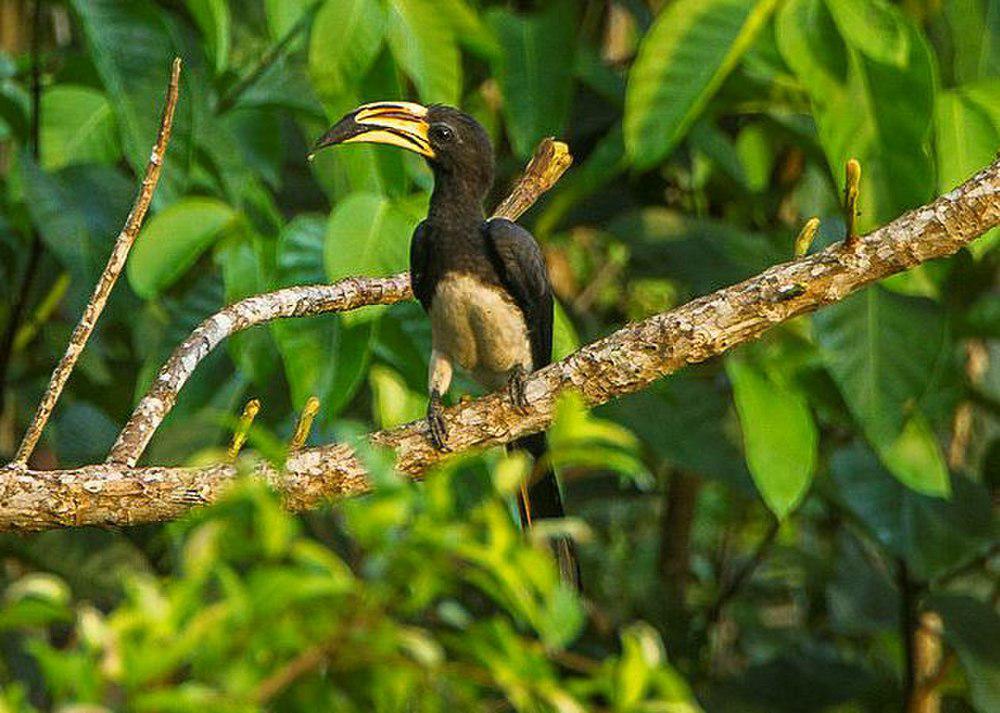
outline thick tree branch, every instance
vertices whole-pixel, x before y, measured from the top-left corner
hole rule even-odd
[[[593,406],[642,389],[659,378],[692,363],[701,362],[760,335],[774,325],[839,300],[870,283],[932,259],[948,256],[1000,223],[1000,164],[999,160],[950,193],[847,245],[842,243],[794,261],[772,267],[760,275],[622,329],[529,376],[526,384],[529,412],[520,415],[501,392],[446,410],[450,444],[454,451],[498,445],[549,426],[558,393],[574,388]],[[0,530],[35,530],[77,524],[127,524],[175,518],[193,505],[211,502],[237,471],[230,465],[218,465],[201,468],[132,468],[115,463],[47,472],[11,469],[0,482]],[[255,471],[282,493],[289,508],[299,510],[315,506],[327,498],[364,492],[369,486],[364,467],[348,444],[336,444],[292,453],[281,473],[263,463]],[[424,421],[370,434],[370,443],[395,450],[399,470],[416,477],[445,456],[431,446]]]
[[[109,453],[108,462],[135,465],[158,427],[174,405],[181,390],[199,363],[224,339],[250,327],[282,318],[311,316],[324,313],[346,311],[370,305],[387,305],[412,298],[409,273],[401,273],[387,277],[353,277],[328,285],[297,286],[247,298],[228,307],[201,323],[187,340],[178,346],[158,373],[150,390],[141,400]],[[565,144],[549,138],[540,143],[526,169],[510,194],[498,207],[493,215],[515,220],[558,180],[573,161]]]
[[[160,126],[136,200],[123,228],[118,236],[109,259],[79,322],[72,335],[67,350],[53,372],[50,382],[16,453],[13,464],[19,466],[26,465],[73,369],[88,340],[122,270],[144,220],[161,173],[165,154],[170,138],[175,107],[178,98],[181,60],[176,58],[173,64]]]

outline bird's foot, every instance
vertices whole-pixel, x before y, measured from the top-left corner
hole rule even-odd
[[[529,405],[525,391],[525,384],[527,377],[527,371],[523,365],[518,364],[513,369],[508,379],[507,388],[510,399],[516,410],[523,414],[529,410]]]
[[[443,405],[441,396],[436,390],[431,392],[427,410],[427,419],[431,441],[436,449],[440,451],[446,452],[451,450],[446,444],[447,436],[447,428],[443,416]]]

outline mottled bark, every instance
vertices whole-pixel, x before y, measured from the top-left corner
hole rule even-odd
[[[593,406],[644,388],[655,380],[689,364],[703,361],[757,337],[772,326],[841,299],[872,282],[930,260],[950,255],[1000,223],[1000,160],[953,191],[846,246],[840,243],[813,255],[772,267],[760,275],[622,329],[529,376],[525,388],[530,407],[522,415],[499,392],[445,411],[452,451],[493,446],[548,427],[558,393],[574,388]],[[74,524],[126,524],[175,518],[192,505],[211,502],[235,473],[233,466],[219,465],[200,468],[132,468],[114,463],[46,473],[12,468],[0,482],[0,530],[34,530]],[[364,468],[348,444],[338,444],[299,451],[290,456],[281,474],[264,463],[255,472],[276,487],[292,510],[308,509],[327,498],[362,493],[369,487]],[[431,446],[424,421],[370,434],[369,442],[395,450],[399,470],[416,477],[445,456]]]

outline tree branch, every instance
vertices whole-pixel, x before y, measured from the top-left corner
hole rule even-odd
[[[718,355],[739,344],[756,338],[774,325],[842,299],[870,283],[932,259],[948,256],[1000,223],[1000,164],[998,160],[951,192],[846,246],[842,243],[797,260],[772,267],[756,277],[692,301],[676,309],[627,326],[528,377],[525,388],[530,408],[522,415],[500,392],[445,410],[451,448],[456,451],[495,446],[548,427],[558,395],[569,388],[578,391],[591,406],[641,390],[660,377]],[[0,530],[35,530],[72,525],[130,524],[172,519],[194,505],[212,502],[237,472],[233,466],[220,464],[201,468],[133,468],[114,463],[48,472],[13,469],[0,482]],[[365,470],[349,444],[335,444],[292,453],[281,472],[264,462],[255,471],[283,494],[286,505],[295,511],[310,508],[331,497],[361,493],[370,488]],[[424,421],[370,434],[369,443],[395,450],[398,470],[416,477],[445,456],[432,447]]]
[[[143,222],[161,173],[164,157],[169,141],[179,89],[181,60],[176,58],[173,64],[159,131],[135,202],[82,316],[71,337],[67,350],[53,372],[50,382],[18,449],[12,465],[25,466],[34,449],[79,356],[86,344],[121,272]]]

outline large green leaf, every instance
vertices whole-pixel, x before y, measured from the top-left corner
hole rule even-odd
[[[677,0],[663,10],[642,42],[635,62],[630,71],[626,93],[624,127],[626,148],[633,164],[639,168],[649,168],[665,157],[681,138],[752,42],[777,4],[776,0]]]
[[[321,413],[327,420],[336,415],[353,396],[362,382],[368,363],[373,330],[371,324],[345,325],[338,315],[330,314],[307,318],[272,322],[271,328],[284,364],[286,377],[291,388],[293,406],[300,410],[311,395],[321,400]],[[323,256],[326,224],[323,217],[303,214],[286,226],[279,237],[277,262],[278,284],[282,287],[325,282]]]
[[[827,0],[827,5],[845,40],[868,56],[877,61],[902,67],[906,63],[909,51],[909,37],[886,0]]]
[[[403,209],[400,204],[380,195],[367,193],[355,193],[343,200],[331,213],[326,232],[324,263],[327,277],[330,281],[356,275],[379,276],[406,269],[408,262],[408,249],[410,238],[419,218]],[[371,314],[374,310],[364,310],[360,315]]]
[[[74,163],[114,163],[121,154],[111,105],[102,93],[86,87],[66,84],[59,84],[48,89],[42,94],[40,147],[42,166],[47,170],[55,170]]]
[[[948,500],[920,494],[902,484],[882,467],[873,453],[858,443],[834,453],[830,467],[836,497],[844,506],[892,556],[905,558],[915,576],[925,579],[947,571],[969,559],[972,554],[996,537],[988,492],[981,486],[961,476],[954,477],[952,498]]]
[[[938,190],[942,193],[947,192],[966,180],[974,173],[991,163],[1000,144],[1000,79],[991,79],[951,91],[939,93],[935,106],[935,132],[938,173]],[[1000,237],[1000,229],[993,229],[970,245],[969,249],[975,256],[982,256]]]
[[[203,35],[216,73],[222,73],[227,67],[231,42],[231,19],[227,0],[186,0],[187,7]]]
[[[943,311],[931,301],[898,295],[876,286],[822,310],[814,316],[813,323],[824,361],[849,407],[865,434],[895,475],[912,487],[927,493],[947,493],[947,479],[940,450],[930,429],[919,421],[922,402],[936,397],[934,388],[951,362],[952,341]]]
[[[160,194],[174,194],[184,187],[191,154],[196,116],[206,104],[199,76],[198,59],[187,54],[176,39],[169,18],[162,10],[146,0],[135,0],[125,3],[114,0],[74,0],[72,4],[77,14],[94,63],[115,112],[127,159],[137,172],[143,171],[157,135],[167,82],[174,57],[183,56],[186,61],[182,91],[185,98],[178,102],[170,144],[169,163],[162,176]]]
[[[452,28],[453,33],[459,42],[473,52],[487,59],[491,59],[497,56],[500,51],[498,40],[487,24],[482,20],[477,10],[464,0],[435,0],[436,9],[445,16]]]
[[[183,275],[199,256],[233,224],[238,216],[232,208],[219,200],[205,197],[190,197],[177,201],[151,218],[140,233],[129,259],[127,271],[130,284],[138,295],[149,299],[156,296]]]
[[[894,7],[883,5],[879,16],[906,37],[907,54],[904,61],[898,64],[879,62],[845,42],[822,0],[789,0],[777,18],[777,43],[787,64],[795,71],[810,96],[821,143],[834,176],[841,186],[846,160],[857,157],[863,168],[859,202],[861,209],[858,228],[865,232],[932,198],[934,186],[934,166],[927,148],[931,130],[934,104],[935,78],[931,51],[921,33]]]
[[[388,31],[389,46],[398,64],[413,81],[422,100],[427,103],[458,104],[461,90],[461,69],[460,56],[453,30],[448,18],[440,13],[431,0],[390,0],[390,11]]]
[[[818,452],[818,433],[804,394],[785,384],[779,383],[752,365],[741,359],[731,358],[726,360],[726,369],[732,384],[734,398],[741,425],[747,462],[759,492],[770,510],[780,519],[786,517],[799,503],[807,491],[812,479]]]
[[[503,110],[509,135],[517,154],[523,158],[530,155],[538,141],[547,136],[558,136],[562,134],[569,109],[573,86],[576,38],[573,6],[563,2],[552,3],[544,12],[529,16],[520,16],[508,11],[496,11],[488,18],[499,39],[502,50],[495,64],[495,71],[504,97]]]
[[[311,32],[308,57],[309,71],[314,87],[324,98],[342,93],[348,88],[357,84],[372,65],[382,45],[385,31],[386,15],[381,3],[364,0],[332,0],[325,3],[314,20]]]
[[[717,479],[749,495],[753,487],[738,447],[731,434],[730,404],[728,394],[715,380],[685,371],[656,382],[647,389],[601,407],[597,413],[610,414],[641,437],[650,451],[669,465],[700,475]]]

